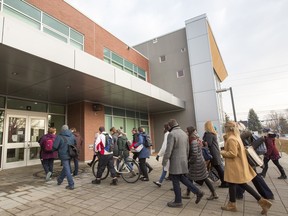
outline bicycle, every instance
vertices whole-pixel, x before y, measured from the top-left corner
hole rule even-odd
[[[134,159],[130,158],[128,158],[126,162],[123,157],[115,157],[114,155],[114,168],[117,174],[119,174],[123,179],[125,181],[128,183],[134,183],[138,181],[140,177],[140,170],[139,165]],[[96,178],[97,174],[98,166],[98,159],[96,159],[93,164],[92,166],[92,170],[93,174]],[[103,180],[107,178],[109,174],[109,169],[106,167],[102,175],[101,180]]]

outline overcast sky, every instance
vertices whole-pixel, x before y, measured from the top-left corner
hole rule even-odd
[[[228,73],[228,77],[222,84],[222,88],[232,87],[237,116],[237,120],[246,120],[249,109],[253,108],[257,115],[262,119],[272,110],[281,113],[284,109],[288,109],[288,0],[163,0],[84,0],[65,0],[77,9],[124,42],[132,46],[179,29],[185,27],[185,21],[201,14],[206,14]],[[225,110],[233,120],[232,104],[229,91],[222,93]]]

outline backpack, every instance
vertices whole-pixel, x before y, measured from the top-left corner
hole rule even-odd
[[[68,146],[68,154],[71,158],[75,158],[78,157],[78,150],[76,146],[72,144],[69,144],[67,138],[65,136],[61,136],[63,139],[65,144],[66,143]]]
[[[104,149],[108,152],[113,152],[114,148],[114,145],[112,137],[108,135],[110,134],[107,133],[103,135],[105,135],[105,145]]]
[[[144,143],[143,143],[145,147],[149,147],[152,146],[151,137],[147,134],[142,134]]]
[[[251,144],[258,155],[264,155],[267,151],[267,150],[264,138],[256,136],[255,134],[252,134],[252,142]]]
[[[53,145],[54,141],[53,138],[49,138],[45,140],[43,144],[43,148],[44,152],[52,152]]]

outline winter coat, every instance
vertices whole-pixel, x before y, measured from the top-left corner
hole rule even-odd
[[[113,135],[112,133],[113,145],[114,143],[113,152],[113,156],[119,156],[119,151],[118,144],[117,140],[118,142],[118,135],[119,134],[115,133]]]
[[[198,181],[206,179],[208,177],[208,173],[205,160],[204,160],[202,152],[202,149],[197,140],[194,139],[190,144],[189,149],[189,156],[188,163],[189,173],[188,175],[190,179],[194,181]]]
[[[240,137],[236,137],[235,135],[230,135],[227,139],[224,144],[224,150],[221,151],[222,156],[225,158],[224,179],[226,182],[238,184],[247,183],[251,181],[256,175],[255,171],[253,169],[248,163],[244,145],[243,144]]]
[[[112,152],[110,152],[106,150],[105,151],[106,139],[106,138],[107,133],[112,140],[113,140],[112,136],[104,131],[97,137],[97,138],[95,142],[95,147],[96,152],[99,152],[101,154],[108,155],[113,154],[113,150]]]
[[[159,157],[163,157],[163,156],[165,153],[167,146],[167,140],[169,132],[168,130],[167,132],[165,132],[162,145],[160,151],[159,149],[158,155]],[[164,170],[164,171],[168,171],[169,169],[169,162],[170,164],[169,160],[164,168],[163,166]]]
[[[57,158],[57,152],[53,151],[55,152],[45,152],[44,149],[44,142],[45,144],[46,140],[51,139],[53,140],[53,144],[54,143],[56,136],[55,134],[49,134],[49,133],[45,135],[41,138],[40,142],[41,152],[40,150],[41,158],[42,159],[46,159]]]
[[[144,158],[149,158],[150,156],[150,147],[147,147],[143,146],[143,148],[139,153],[138,159],[139,157],[139,159]],[[133,146],[137,147],[142,144],[144,145],[144,138],[141,132],[140,134],[139,132],[138,137],[138,142]]]
[[[209,150],[213,158],[212,157],[211,164],[213,166],[218,165],[222,165],[222,161],[221,157],[220,150],[217,139],[217,135],[210,132],[205,132],[203,137],[203,141],[207,143]]]
[[[78,149],[78,155],[80,155],[80,152],[82,148],[84,142],[82,137],[79,132],[73,132],[74,138],[75,136],[77,151]]]
[[[188,137],[186,133],[178,126],[174,126],[176,127],[173,127],[168,135],[167,140],[167,147],[162,161],[162,165],[165,167],[167,164],[169,159],[170,161],[169,173],[172,174],[176,175],[181,174],[187,174],[188,172],[188,162],[189,146]]]
[[[273,160],[278,160],[280,157],[280,155],[275,143],[275,138],[270,137],[268,136],[269,137],[264,137],[265,141],[265,146],[266,144],[267,151],[264,156],[265,158]]]
[[[117,141],[118,151],[118,155],[116,156],[124,156],[122,157],[127,158],[129,155],[129,151],[127,146],[127,142],[128,140],[126,136],[127,135],[119,135]]]
[[[70,130],[61,130],[61,132],[57,135],[55,140],[53,144],[53,151],[58,151],[58,155],[61,161],[62,160],[69,160],[70,158],[68,151],[68,145],[76,145],[76,140],[74,136]],[[65,138],[63,138],[64,136]],[[66,140],[64,139],[66,138]]]

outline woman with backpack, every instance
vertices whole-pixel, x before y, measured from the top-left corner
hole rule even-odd
[[[41,146],[40,154],[42,162],[43,167],[46,175],[46,181],[48,181],[50,180],[53,173],[54,159],[57,158],[57,152],[52,152],[52,149],[54,141],[56,137],[56,128],[52,127],[48,129],[48,133],[43,136],[40,141],[40,148]]]

